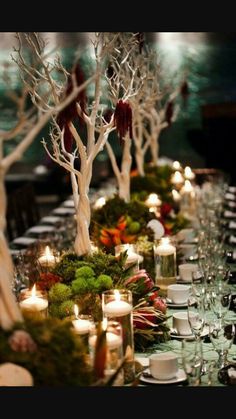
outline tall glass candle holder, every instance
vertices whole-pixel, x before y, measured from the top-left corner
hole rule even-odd
[[[167,287],[171,284],[176,283],[176,247],[171,243],[171,239],[168,237],[163,237],[154,244],[154,252],[156,275],[156,283],[160,288],[160,293],[163,297],[167,295]]]
[[[106,330],[106,356],[104,376],[108,379],[115,373],[122,363],[123,357],[122,332],[122,327],[120,323],[115,321],[110,321],[104,320],[102,323],[102,327],[105,332]],[[89,335],[89,351],[91,363],[93,366],[94,362],[96,349],[96,344],[99,331],[98,323],[93,323],[90,328]],[[112,385],[119,386],[124,384],[124,371],[121,369]]]
[[[109,290],[102,293],[102,304],[103,316],[109,320],[116,321],[120,323],[122,327],[123,347],[123,353],[125,357],[124,370],[124,380],[125,384],[133,382],[135,375],[134,352],[133,320],[133,314],[132,295],[131,291],[127,290]]]
[[[36,286],[35,284],[31,290],[27,289],[21,291],[19,298],[19,305],[22,311],[24,311],[32,313],[36,313],[41,316],[45,318],[48,314],[48,302],[47,298],[46,293],[42,291],[36,290]]]
[[[138,255],[135,245],[131,244],[123,244],[115,246],[115,256],[118,256],[122,253],[126,251],[127,251],[127,258],[125,264],[125,266],[126,268],[132,265],[134,265],[133,269],[134,271],[138,271],[140,267],[140,265],[143,261],[143,255],[142,257],[139,253]]]
[[[79,314],[79,309],[77,304],[75,304],[74,307],[74,312],[75,316],[73,320],[72,319],[73,328],[73,332],[78,335],[80,336],[81,340],[82,340],[88,354],[88,346],[89,348],[88,342],[89,334],[91,326],[93,323],[93,319],[91,315],[87,315]]]

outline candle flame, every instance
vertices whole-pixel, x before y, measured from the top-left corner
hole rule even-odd
[[[76,304],[74,304],[74,313],[76,318],[78,318],[79,310],[78,305]]]
[[[107,326],[108,322],[107,323],[107,318],[104,318],[102,322],[102,328],[105,332],[107,330]]]
[[[106,202],[106,198],[105,197],[101,197],[97,199],[94,206],[98,209],[103,207],[104,206]]]
[[[52,255],[52,253],[48,245],[47,245],[45,249],[45,254],[46,258],[50,258]]]
[[[164,237],[162,238],[161,239],[161,244],[166,245],[170,243],[170,241],[169,237]]]
[[[179,192],[174,189],[173,188],[172,193],[173,198],[175,201],[179,201],[180,200],[180,196]]]
[[[114,290],[115,299],[116,301],[120,301],[121,297],[120,294],[118,290]]]
[[[31,295],[32,297],[36,297],[36,284],[34,284],[33,288],[32,286]]]
[[[173,167],[175,170],[179,170],[181,167],[180,162],[178,161],[174,161],[173,163]]]

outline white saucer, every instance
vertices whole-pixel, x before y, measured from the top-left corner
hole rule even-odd
[[[140,379],[142,382],[154,384],[172,384],[182,382],[186,380],[187,377],[184,371],[185,370],[179,369],[176,375],[176,376],[171,379],[167,380],[160,380],[153,377],[152,376],[148,377],[143,376],[143,373],[140,378]],[[145,371],[150,373],[149,369],[148,369]]]
[[[45,226],[47,225],[43,226],[39,225],[40,226],[35,226],[27,230],[27,234],[31,233],[34,234],[40,234],[54,231],[55,229],[55,227],[53,226]]]
[[[196,337],[192,334],[193,335],[178,335],[172,330],[174,329],[170,329],[170,335],[172,338],[179,339],[194,340],[195,338]],[[207,336],[209,333],[209,327],[205,326],[203,329],[203,330],[200,336],[203,337]]]
[[[43,223],[44,223],[54,224],[61,221],[61,217],[53,216],[47,216],[43,217],[40,221]]]
[[[75,210],[72,208],[60,207],[55,209],[51,212],[54,214],[60,215],[75,214]]]
[[[187,302],[179,304],[167,302],[167,307],[172,308],[186,308],[188,306]]]
[[[24,245],[28,246],[36,242],[37,240],[38,239],[26,237],[22,236],[23,237],[19,237],[13,240],[14,245],[15,244]]]

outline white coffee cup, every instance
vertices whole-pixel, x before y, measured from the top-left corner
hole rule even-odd
[[[189,324],[188,317],[188,312],[177,312],[173,314],[173,319],[172,317],[173,323],[173,327],[176,331],[178,335],[186,336],[191,335],[192,335],[192,332]],[[190,311],[189,315],[192,317],[196,317],[196,315],[195,313]]]
[[[179,275],[181,280],[186,281],[192,281],[192,273],[197,271],[198,270],[198,266],[195,264],[189,263],[185,263],[187,264],[180,264],[179,267]]]
[[[190,286],[181,284],[172,284],[167,287],[167,298],[172,302],[175,304],[182,304],[187,302],[189,295],[190,290]]]
[[[196,246],[193,244],[181,244],[180,246],[179,244],[179,249],[181,254],[182,254],[184,258],[188,258],[192,256],[195,256],[196,254]]]
[[[151,375],[155,378],[161,380],[168,380],[175,377],[178,371],[178,362],[177,355],[173,352],[168,352],[156,354],[152,354],[149,358],[149,367]]]

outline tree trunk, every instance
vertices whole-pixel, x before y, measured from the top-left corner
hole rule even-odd
[[[152,165],[156,167],[158,163],[159,153],[159,140],[160,132],[158,129],[157,133],[154,134],[156,135],[152,135],[150,147],[151,155],[151,161]]]
[[[129,202],[130,200],[130,174],[132,162],[132,159],[130,151],[131,147],[131,139],[127,137],[125,138],[124,145],[121,167],[121,172],[118,180],[119,192],[119,197],[125,201],[125,202]]]
[[[141,148],[140,147],[136,147],[135,154],[135,158],[138,172],[139,176],[143,177],[145,176],[144,167],[144,153],[143,153]]]
[[[4,171],[0,169],[0,235],[0,325],[3,329],[7,329],[11,328],[14,322],[18,322],[22,321],[22,318],[20,310],[16,302],[11,289],[13,278],[13,272],[14,270],[12,261],[8,246],[8,244],[4,234],[6,226],[6,202],[7,204],[6,193],[4,183]]]
[[[89,231],[90,221],[91,217],[90,204],[87,192],[87,190],[82,192],[80,186],[79,191],[79,200],[76,212],[77,232],[74,246],[75,252],[78,256],[91,253],[91,245]]]

